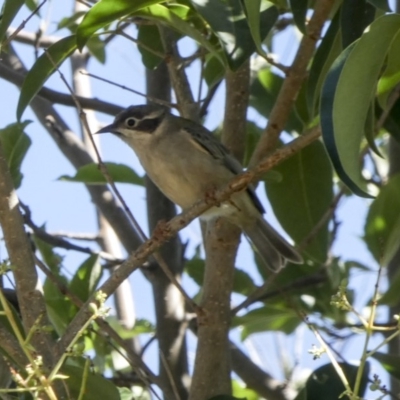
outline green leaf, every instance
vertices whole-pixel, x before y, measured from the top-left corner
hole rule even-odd
[[[46,278],[43,288],[48,318],[60,338],[63,335],[67,327],[72,320],[74,312],[76,308],[72,303],[60,290],[53,282]],[[67,287],[68,282],[65,277],[59,275],[58,280]]]
[[[221,63],[220,59],[212,55],[207,55],[203,73],[203,76],[208,86],[212,87],[216,84],[222,80],[225,74],[225,66]]]
[[[377,8],[382,10],[386,12],[392,12],[392,11],[389,5],[388,0],[368,0],[369,3],[373,5]]]
[[[400,286],[400,269],[398,269],[395,273],[395,275],[390,278],[389,285],[388,289],[385,291],[381,298],[379,298],[379,305],[386,305],[394,307],[398,304],[399,300]]]
[[[305,388],[296,396],[295,400],[322,400],[336,400],[341,399],[345,388],[337,372],[332,364],[326,364],[312,372],[306,383]],[[358,367],[347,363],[339,363],[339,365],[346,377],[349,383],[350,387],[354,387],[355,382],[358,369]],[[366,363],[361,379],[360,389],[357,395],[362,397],[365,392],[368,383],[369,367],[369,363]]]
[[[379,103],[384,110],[387,105],[387,101],[390,95],[392,90],[400,81],[400,32],[394,38],[390,49],[388,53],[385,71],[379,80],[377,90],[378,97]]]
[[[85,376],[85,381],[83,381],[83,377],[86,372],[80,367],[68,365],[64,365],[60,371],[63,374],[69,376],[65,383],[68,387],[70,396],[71,398],[78,399],[82,389],[84,390],[84,400],[91,400],[105,399],[110,400],[120,400],[119,392],[116,386],[109,380],[100,375],[95,374],[90,371],[87,371],[87,376]]]
[[[190,37],[201,45],[224,63],[224,59],[210,41],[188,22],[183,19],[176,13],[173,11],[179,11],[179,9],[173,8],[170,9],[160,4],[156,4],[152,6],[135,11],[134,15],[140,17],[165,24],[171,28],[181,33]],[[186,8],[188,12],[190,10]]]
[[[305,34],[306,30],[305,23],[308,7],[308,0],[288,0],[290,1],[290,5],[293,15],[294,21],[298,29],[304,34]]]
[[[78,11],[71,16],[65,17],[60,20],[57,25],[57,29],[60,30],[64,28],[68,28],[71,32],[76,33],[76,30],[78,26],[77,22],[82,16],[86,14],[86,12],[84,11]]]
[[[95,32],[109,24],[121,18],[129,15],[141,8],[161,2],[161,0],[135,0],[134,4],[131,0],[101,0],[92,6],[87,13],[78,27],[76,41],[79,49],[82,50],[89,39]]]
[[[141,54],[143,63],[147,68],[152,70],[156,68],[164,59],[158,56],[153,52],[164,54],[164,50],[160,35],[159,29],[155,26],[147,25],[139,25],[138,34],[138,48]],[[150,51],[150,49],[155,51],[154,52]]]
[[[301,242],[313,229],[330,207],[333,201],[332,176],[332,168],[321,142],[314,142],[275,168],[282,176],[282,182],[270,182],[266,184],[267,194],[276,215],[282,226],[297,243]],[[328,250],[328,222],[327,220],[305,249],[305,253],[310,257],[323,263],[326,259]]]
[[[264,3],[268,6],[260,13],[260,3],[254,0],[252,5],[247,1],[244,6],[249,6],[247,9],[249,19],[247,20],[240,0],[230,0],[229,2],[222,0],[214,0],[209,2],[205,2],[201,0],[193,0],[192,3],[198,11],[209,24],[211,28],[218,38],[224,51],[231,69],[235,70],[241,66],[254,52],[258,48],[262,53],[261,42],[265,37],[268,32],[272,27],[278,16],[277,10],[272,4]],[[253,38],[254,36],[257,42],[257,47]],[[261,26],[263,32],[259,31]],[[249,28],[248,20],[251,25]]]
[[[367,26],[373,22],[375,14],[375,8],[364,0],[344,0],[341,9],[341,23],[342,45],[344,49],[360,37]]]
[[[2,7],[0,23],[0,45],[4,38],[9,27],[20,8],[24,5],[25,1],[23,0],[5,0]]]
[[[59,65],[70,55],[71,55],[76,48],[76,37],[74,35],[63,38],[48,48],[47,51],[38,58],[32,67],[28,72],[22,86],[17,109],[17,118],[20,119],[24,111],[31,101],[47,80],[54,72]]]
[[[37,0],[25,0],[25,4],[29,9],[31,11],[35,11],[38,6],[38,4]],[[40,9],[37,15],[40,16]]]
[[[245,398],[241,398],[235,397],[231,395],[218,395],[210,398],[207,400],[249,400]]]
[[[87,47],[89,51],[101,64],[105,64],[106,59],[105,44],[99,37],[94,36],[89,39],[87,43]]]
[[[257,78],[252,83],[250,89],[250,105],[256,109],[260,114],[267,118],[268,118],[271,111],[275,104],[279,92],[283,82],[283,78],[280,76],[273,73],[268,67],[259,71]],[[285,128],[286,131],[292,131],[301,132],[303,129],[303,125],[301,121],[294,111],[292,110]]]
[[[31,139],[24,133],[24,129],[31,121],[27,121],[22,123],[17,123],[11,124],[0,130],[0,141],[5,158],[6,158],[15,189],[16,188],[20,187],[22,181],[23,175],[20,170],[24,158],[31,144]]]
[[[109,316],[111,317],[107,317],[107,321],[111,326],[118,334],[121,338],[125,339],[129,339],[145,333],[148,334],[154,334],[156,329],[152,323],[145,319],[136,319],[134,327],[130,329],[128,329],[121,325],[121,321],[113,316]]]
[[[249,274],[243,270],[235,267],[234,276],[233,291],[240,294],[247,295],[254,291],[256,287],[252,279]],[[190,260],[186,261],[185,266],[185,270],[190,277],[200,286],[204,285],[203,284],[205,267],[205,261],[195,256]]]
[[[84,303],[95,290],[100,279],[102,275],[102,268],[99,262],[99,257],[96,255],[90,255],[79,267],[72,279],[69,287],[72,293],[79,297]]]
[[[379,352],[375,352],[371,357],[372,357],[379,361],[384,369],[391,375],[397,379],[400,380],[400,357],[397,355],[388,354]]]
[[[400,143],[400,99],[398,99],[395,103],[391,109],[389,114],[384,123],[384,127],[393,138],[399,143]],[[378,111],[377,112],[377,118],[381,117],[382,110],[381,110],[377,107]]]
[[[341,45],[340,24],[339,25],[340,17],[340,9],[334,17],[329,27],[316,51],[311,67],[307,84],[307,101],[311,117],[314,117],[320,97],[321,88],[329,69],[336,58],[340,53],[342,49]]]
[[[64,175],[58,178],[59,180],[71,182],[81,182],[87,184],[106,184],[107,181],[100,170],[97,163],[90,163],[79,168],[74,176],[70,176]],[[123,164],[120,164],[108,162],[105,164],[110,175],[114,182],[127,183],[138,185],[143,185],[143,178],[139,177],[131,168]]]
[[[35,235],[33,235],[33,238],[35,246],[39,251],[45,263],[50,269],[53,273],[58,274],[59,270],[60,270],[63,259],[63,257],[58,254],[54,251],[52,246],[45,242]]]
[[[364,229],[364,239],[370,251],[378,262],[383,265],[387,265],[397,251],[400,245],[400,174],[396,174],[390,178],[386,185],[383,186],[379,194],[370,206]]]
[[[365,122],[365,130],[364,134],[370,148],[379,156],[383,158],[383,157],[376,143],[375,144],[376,131],[375,108],[375,103],[373,100],[368,110],[367,116]]]
[[[278,9],[270,1],[252,0],[241,0],[245,10],[247,20],[253,40],[257,49],[260,54],[265,54],[265,53],[262,47],[262,43],[265,38],[274,25],[279,15]]]
[[[400,15],[391,14],[379,18],[370,26],[370,30],[341,54],[332,67],[325,82],[321,105],[321,122],[323,137],[332,161],[339,176],[354,193],[364,197],[371,197],[367,191],[365,182],[362,178],[360,168],[360,148],[363,137],[366,118],[371,101],[375,94],[376,84],[388,51],[393,39],[400,29]]]
[[[239,398],[243,398],[249,400],[260,400],[260,395],[259,397],[258,393],[253,390],[243,386],[240,382],[236,380],[232,380],[232,393],[234,397]]]
[[[287,334],[292,333],[301,322],[298,314],[293,310],[289,308],[277,305],[278,306],[271,306],[267,305],[260,308],[255,309],[242,316],[233,318],[233,326],[242,328],[241,339],[244,340],[251,334],[260,332],[273,331],[281,331]]]

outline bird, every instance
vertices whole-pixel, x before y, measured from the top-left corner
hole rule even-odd
[[[146,173],[165,196],[184,210],[195,204],[213,190],[221,188],[244,169],[242,165],[211,132],[199,123],[174,115],[165,105],[151,104],[130,106],[116,116],[113,122],[95,133],[111,133],[119,137],[133,149]],[[232,223],[239,226],[252,243],[266,266],[274,272],[279,271],[288,262],[300,264],[304,262],[299,252],[275,230],[263,217],[265,211],[253,188],[250,184],[246,191],[233,193],[228,201],[212,207],[199,217],[206,221],[216,217],[225,217]]]

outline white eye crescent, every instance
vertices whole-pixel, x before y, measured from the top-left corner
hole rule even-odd
[[[137,120],[135,119],[136,118],[130,117],[125,120],[125,125],[130,128],[133,128],[136,124]]]

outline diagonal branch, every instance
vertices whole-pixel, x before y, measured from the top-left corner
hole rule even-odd
[[[295,58],[289,70],[281,88],[272,110],[269,116],[267,125],[248,165],[253,166],[258,163],[261,159],[272,152],[276,148],[280,134],[284,128],[302,84],[306,76],[307,67],[313,55],[323,27],[335,2],[334,0],[318,0],[315,4],[314,12],[308,25],[306,34],[303,36]]]
[[[128,260],[121,265],[118,271],[107,280],[103,284],[99,289],[108,296],[115,291],[116,287],[142,264],[147,258],[151,254],[160,248],[160,246],[176,235],[176,233],[185,227],[195,218],[214,205],[222,202],[228,200],[233,193],[245,190],[250,183],[255,181],[264,173],[299,151],[317,139],[321,134],[318,126],[294,140],[284,147],[279,149],[269,157],[263,160],[255,167],[237,176],[226,185],[211,196],[207,195],[205,199],[198,202],[184,212],[178,215],[162,226],[145,243],[141,244]],[[57,346],[59,353],[65,351],[72,338],[75,337],[79,329],[91,315],[89,309],[90,303],[96,302],[94,294],[82,307],[69,326]]]

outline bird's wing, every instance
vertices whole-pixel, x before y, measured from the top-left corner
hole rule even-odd
[[[200,125],[190,123],[182,128],[191,135],[191,136],[196,142],[200,146],[216,159],[220,160],[223,164],[227,168],[236,175],[244,171],[241,164],[217,138],[207,129]],[[263,214],[265,211],[255,192],[254,186],[248,185],[247,191],[255,206]]]

